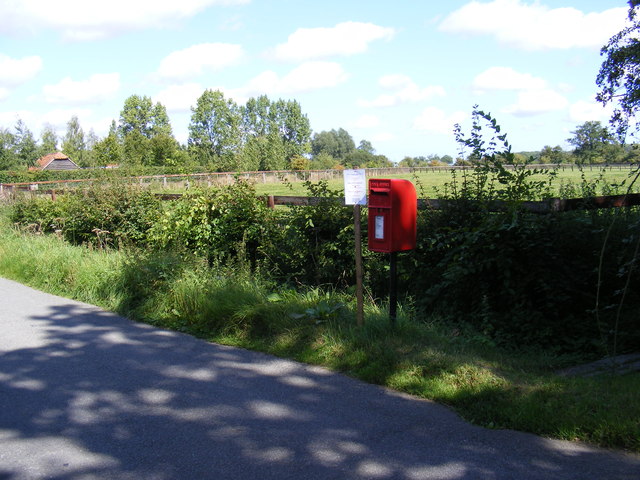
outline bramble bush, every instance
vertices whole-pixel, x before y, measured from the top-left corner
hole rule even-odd
[[[15,203],[11,217],[13,222],[23,225],[38,225],[41,232],[58,232],[68,241],[75,244],[85,244],[99,247],[146,246],[148,229],[155,223],[159,213],[160,202],[152,193],[128,185],[113,184],[111,185],[97,185],[88,190],[77,190],[59,196],[55,202],[47,199],[27,196],[21,201]]]
[[[214,188],[189,192],[179,199],[165,205],[163,212],[149,233],[149,247],[157,249],[170,248],[203,256],[210,265],[227,259],[247,256],[253,266],[265,256],[264,251],[269,243],[275,229],[274,215],[263,199],[257,197],[253,185],[241,180],[226,188]]]
[[[490,114],[474,110],[472,133],[467,139],[458,129],[457,139],[462,146],[473,148],[470,156],[478,163],[446,187],[442,211],[420,211],[419,246],[413,254],[412,291],[418,310],[426,314],[437,312],[457,324],[468,326],[502,344],[513,346],[543,346],[565,351],[603,353],[640,347],[636,310],[640,305],[638,290],[640,278],[633,268],[637,255],[639,211],[635,209],[608,211],[580,211],[544,214],[529,213],[522,208],[522,201],[548,198],[554,171],[531,171],[538,174],[536,181],[521,165],[507,171],[504,162],[511,158],[510,147]],[[494,211],[495,200],[505,201],[502,211]],[[482,137],[487,127],[492,138],[487,143]]]

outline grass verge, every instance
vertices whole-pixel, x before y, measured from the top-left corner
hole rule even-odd
[[[37,236],[15,232],[0,210],[0,275],[49,292],[98,305],[137,320],[186,332],[213,341],[262,351],[330,368],[358,378],[448,405],[470,422],[490,428],[508,428],[562,439],[583,441],[602,446],[640,452],[640,375],[602,376],[587,379],[558,377],[552,372],[576,360],[540,352],[506,352],[493,346],[483,337],[456,329],[434,319],[417,319],[402,310],[396,328],[390,327],[383,307],[367,304],[365,327],[355,327],[352,299],[344,294],[315,289],[302,292],[283,289],[249,274],[240,266],[223,266],[210,270],[195,259],[187,260],[168,253],[164,255],[128,254],[116,251],[99,251],[70,246],[54,236]]]

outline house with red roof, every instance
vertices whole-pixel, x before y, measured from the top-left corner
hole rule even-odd
[[[40,158],[36,162],[36,166],[28,168],[30,170],[64,170],[79,169],[78,165],[73,162],[68,156],[61,152],[51,153]]]

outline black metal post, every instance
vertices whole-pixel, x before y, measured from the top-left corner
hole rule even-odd
[[[389,295],[389,315],[392,326],[396,324],[397,308],[397,252],[390,252],[390,272]]]

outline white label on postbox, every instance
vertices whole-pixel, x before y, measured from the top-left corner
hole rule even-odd
[[[375,239],[380,240],[384,239],[384,216],[375,216]]]

